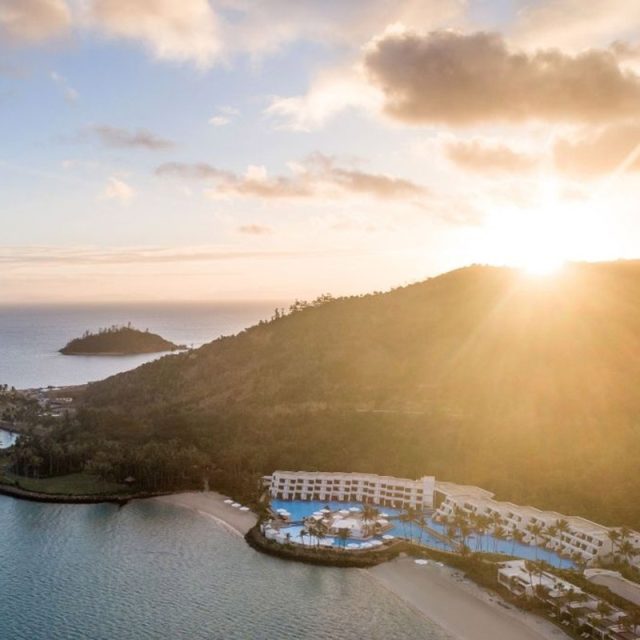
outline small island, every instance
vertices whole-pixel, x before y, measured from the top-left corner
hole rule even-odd
[[[129,324],[125,326],[114,326],[100,330],[96,333],[86,331],[83,336],[72,340],[58,351],[65,355],[130,355],[155,353],[180,350],[187,348],[183,345],[177,345],[148,330],[142,331],[135,328]]]

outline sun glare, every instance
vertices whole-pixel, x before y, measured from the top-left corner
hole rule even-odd
[[[538,277],[547,277],[555,274],[561,270],[565,263],[565,260],[555,256],[539,255],[541,256],[533,256],[528,260],[523,263],[521,267],[526,274]]]
[[[613,254],[605,217],[597,202],[568,202],[556,197],[554,193],[544,193],[547,189],[543,189],[543,195],[535,206],[523,208],[497,208],[492,213],[485,228],[487,235],[487,242],[484,248],[487,253],[488,262],[516,267],[528,275],[539,277],[550,277],[558,273],[567,262],[604,259]]]

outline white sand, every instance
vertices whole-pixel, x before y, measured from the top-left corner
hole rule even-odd
[[[441,567],[432,561],[423,566],[416,565],[412,558],[400,558],[363,571],[367,575],[389,590],[420,613],[440,626],[456,640],[565,640],[569,637],[554,625],[541,618],[519,610],[504,602],[497,596],[463,578],[459,572],[445,566]],[[213,492],[191,492],[158,497],[153,500],[190,509],[211,518],[237,535],[244,535],[257,521],[256,515],[250,511],[242,512],[224,503],[226,496]]]
[[[437,624],[457,640],[559,640],[569,638],[558,627],[537,616],[521,611],[506,603],[498,596],[463,578],[460,572],[445,566],[441,567],[431,561],[425,566],[416,565],[412,558],[401,558],[366,570],[368,574],[415,609]]]
[[[213,519],[234,533],[244,536],[257,522],[257,516],[251,511],[244,512],[223,502],[227,497],[215,492],[188,492],[152,498],[152,500],[190,509]]]

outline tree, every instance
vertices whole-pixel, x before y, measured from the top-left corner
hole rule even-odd
[[[363,527],[367,535],[372,535],[375,531],[376,522],[379,515],[379,509],[372,505],[367,504],[363,505],[362,516]]]
[[[342,544],[342,548],[344,549],[348,540],[351,536],[351,531],[348,527],[343,527],[338,530],[337,538],[340,540]]]
[[[543,529],[542,525],[539,523],[529,523],[526,528],[528,532],[532,535],[534,544],[535,559],[538,560],[538,543],[542,533]]]
[[[623,538],[619,545],[619,551],[622,556],[627,563],[630,563],[633,558],[639,553],[638,551],[628,539]]]
[[[619,530],[611,528],[607,532],[607,536],[611,544],[611,553],[615,558],[618,543],[620,542],[621,534]]]
[[[512,555],[515,555],[515,547],[516,543],[522,543],[524,539],[524,533],[518,529],[514,527],[511,533],[512,545]]]

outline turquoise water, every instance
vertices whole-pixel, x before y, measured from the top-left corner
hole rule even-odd
[[[251,550],[240,537],[228,532],[208,517],[168,505],[142,501],[120,508],[109,505],[41,505],[0,496],[0,639],[4,640],[219,640],[278,640],[301,639],[436,640],[447,636],[373,581],[364,571],[315,567],[274,559]]]
[[[467,538],[467,544],[472,551],[481,551],[504,554],[531,560],[543,560],[553,566],[560,568],[571,568],[575,566],[572,561],[544,548],[495,538],[489,534],[480,536],[474,535]],[[354,502],[283,500],[271,500],[271,504],[274,509],[285,508],[291,515],[291,521],[297,522],[326,506],[333,510],[355,507],[362,507],[362,503]],[[417,525],[411,525],[392,520],[393,528],[387,532],[397,537],[403,537],[442,550],[450,550],[450,546],[424,531],[421,532]],[[446,534],[446,526],[429,519],[425,522],[430,528],[442,534]],[[402,510],[386,507],[379,507],[380,511],[389,514],[392,518],[400,514]],[[300,527],[293,526],[287,529],[295,536],[297,542]],[[334,543],[341,546],[341,540]]]

